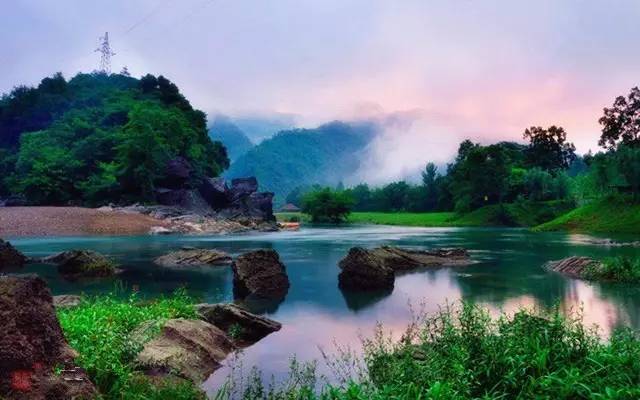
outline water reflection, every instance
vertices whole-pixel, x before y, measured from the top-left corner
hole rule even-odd
[[[400,333],[412,316],[408,304],[419,305],[427,312],[437,312],[441,305],[462,300],[476,302],[486,306],[494,313],[502,311],[513,312],[522,306],[548,308],[557,305],[565,312],[582,309],[586,324],[597,324],[604,335],[609,335],[616,326],[625,325],[640,328],[640,288],[626,285],[588,283],[545,271],[542,266],[545,262],[573,255],[600,257],[619,255],[640,256],[640,248],[595,246],[591,237],[558,233],[533,233],[520,229],[413,228],[373,226],[339,228],[328,227],[304,229],[300,231],[223,237],[192,237],[168,236],[17,239],[12,242],[29,256],[39,257],[74,248],[92,249],[113,256],[126,270],[120,277],[126,287],[138,286],[144,295],[151,296],[170,293],[178,287],[186,286],[191,293],[205,301],[233,301],[232,276],[229,268],[182,270],[159,268],[150,261],[157,256],[185,245],[222,250],[234,255],[261,248],[271,248],[279,252],[292,284],[285,300],[277,305],[256,302],[247,304],[253,311],[262,312],[283,323],[283,329],[244,351],[243,358],[246,366],[259,365],[267,375],[278,376],[287,372],[289,359],[294,353],[301,361],[321,358],[319,347],[331,349],[334,341],[359,348],[360,335],[370,335],[378,320],[389,330]],[[367,294],[344,292],[338,288],[338,263],[352,245],[371,247],[381,245],[409,246],[421,248],[462,246],[468,249],[476,263],[464,269],[425,270],[398,276],[393,291]],[[47,280],[55,294],[79,292],[102,293],[113,290],[114,281],[70,283],[60,279],[55,269],[44,265],[31,265],[25,272],[39,272]],[[221,369],[206,383],[211,390],[223,380],[228,370]],[[624,241],[638,240],[629,236],[611,239]]]

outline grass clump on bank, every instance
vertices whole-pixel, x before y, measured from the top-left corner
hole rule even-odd
[[[163,321],[174,318],[197,318],[193,306],[194,302],[182,291],[178,291],[173,296],[143,303],[135,294],[126,299],[121,299],[111,295],[85,299],[78,307],[60,309],[57,313],[67,341],[79,354],[77,361],[87,372],[89,376],[105,399],[158,399],[187,400],[203,398],[200,390],[188,382],[167,383],[156,386],[135,372],[133,362],[142,345],[129,339],[129,334],[144,321],[157,321],[158,333]]]
[[[504,315],[493,320],[485,309],[465,303],[460,309],[446,309],[432,318],[426,318],[410,326],[400,341],[393,341],[379,328],[373,338],[364,342],[364,356],[357,362],[349,354],[342,353],[330,363],[340,383],[336,385],[325,384],[320,390],[314,390],[315,380],[309,377],[309,370],[302,374],[299,368],[293,372],[293,376],[277,389],[270,385],[267,390],[259,377],[251,379],[238,398],[249,399],[320,399],[324,400],[443,399],[575,399],[579,398],[602,399],[635,399],[640,397],[640,339],[636,332],[626,329],[616,331],[608,341],[603,342],[594,330],[586,329],[580,319],[563,317],[558,311],[545,315],[523,310],[511,316]],[[229,398],[219,394],[218,399]],[[359,373],[360,364],[364,373]]]
[[[585,276],[586,279],[600,281],[609,281],[625,283],[636,283],[640,282],[640,259],[637,259],[621,256],[620,257],[608,258],[599,263],[594,263],[586,269]]]
[[[354,212],[349,215],[347,221],[351,223],[361,223],[387,225],[417,226],[440,227],[450,226],[450,221],[455,218],[455,213],[451,212],[414,213],[402,212],[392,213],[380,212]]]
[[[580,207],[546,223],[539,225],[533,229],[537,231],[550,231],[563,230],[585,232],[620,233],[640,233],[640,204],[628,197],[620,196],[611,196]]]

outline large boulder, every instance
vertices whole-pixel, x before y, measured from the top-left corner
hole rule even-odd
[[[238,178],[232,179],[231,184],[230,193],[232,202],[244,197],[251,195],[253,193],[257,192],[258,188],[258,183],[256,177],[248,177],[246,178]]]
[[[570,257],[555,261],[551,261],[545,264],[543,268],[554,271],[573,278],[585,278],[588,272],[593,270],[594,268],[598,268],[603,264],[589,257],[575,256]]]
[[[271,319],[254,314],[239,306],[234,304],[197,304],[196,309],[202,319],[212,324],[226,332],[237,344],[244,345],[254,343],[266,336],[281,329],[281,324]]]
[[[41,400],[74,399],[92,399],[97,394],[94,386],[89,380],[85,372],[74,364],[75,353],[67,344],[55,313],[52,296],[44,281],[36,276],[0,276],[0,320],[2,320],[2,334],[0,334],[0,398],[7,399]],[[54,371],[62,366],[59,372]]]
[[[226,253],[220,251],[207,249],[183,248],[181,250],[169,253],[159,257],[154,260],[156,264],[167,267],[199,266],[210,265],[208,266],[219,265],[226,265],[231,264],[232,258]]]
[[[182,188],[178,189],[161,188],[157,188],[155,192],[156,198],[159,204],[166,206],[179,208],[201,216],[212,214],[213,210],[207,202],[201,195],[199,191],[191,189]]]
[[[253,193],[249,196],[248,207],[249,215],[255,218],[261,219],[265,221],[275,221],[275,217],[273,213],[273,201],[274,193],[270,192],[262,192],[258,193]]]
[[[170,188],[176,189],[184,187],[187,183],[193,169],[189,161],[182,157],[175,157],[167,162],[165,169],[165,175],[162,184]]]
[[[119,272],[115,263],[108,258],[94,251],[86,250],[70,250],[46,257],[41,260],[44,263],[56,264],[60,274],[68,278],[74,279],[79,278],[106,277],[114,275]]]
[[[215,210],[219,210],[228,206],[230,202],[230,197],[231,195],[225,179],[221,177],[217,177],[215,178],[205,178],[199,188],[200,193],[206,202]]]
[[[268,299],[279,299],[285,297],[290,285],[284,264],[280,261],[278,253],[273,250],[259,250],[246,253],[240,256],[232,263],[232,267],[234,275],[234,293],[236,297],[243,298],[250,296]]]
[[[202,320],[172,319],[167,321],[162,328],[159,335],[145,344],[141,352],[137,355],[136,362],[139,368],[153,375],[164,374],[168,375],[173,374],[192,381],[197,384],[204,382],[215,370],[221,366],[221,362],[228,354],[237,348],[222,330],[207,322]]]
[[[380,259],[384,265],[396,271],[404,271],[424,267],[459,266],[469,265],[471,262],[470,256],[466,250],[461,248],[441,248],[429,250],[420,250],[406,249],[388,246],[384,246],[368,250],[372,256]]]
[[[14,248],[11,244],[0,239],[0,271],[10,268],[21,268],[28,261],[27,257]]]
[[[339,284],[340,288],[350,290],[388,290],[393,288],[395,279],[394,270],[385,264],[382,259],[374,254],[370,251],[360,247],[355,247],[350,249],[348,255],[340,261],[339,266],[342,270],[339,275]]]

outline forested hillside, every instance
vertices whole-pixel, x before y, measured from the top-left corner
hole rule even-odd
[[[60,74],[43,79],[37,87],[20,86],[0,98],[0,195],[23,196],[30,204],[103,204],[108,202],[153,201],[154,189],[164,179],[167,163],[178,157],[186,159],[193,168],[192,178],[219,175],[229,164],[225,148],[221,143],[213,141],[208,137],[205,114],[193,108],[172,82],[162,76],[147,75],[138,80],[127,75],[94,73],[77,75],[68,81]]]
[[[272,138],[265,140],[235,161],[225,175],[229,177],[256,176],[263,190],[275,192],[280,202],[295,188],[316,184],[335,185],[355,171],[359,165],[359,154],[374,136],[375,125],[367,123],[351,124],[340,122],[333,122],[314,129],[298,129],[280,132]]]
[[[209,134],[212,140],[221,142],[227,150],[229,158],[232,162],[251,149],[254,145],[243,131],[227,117],[222,116],[218,116],[209,127]]]

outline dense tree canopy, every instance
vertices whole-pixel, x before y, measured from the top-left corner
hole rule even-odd
[[[555,171],[567,169],[576,157],[574,144],[567,141],[567,135],[565,131],[562,127],[552,126],[546,129],[534,126],[525,130],[523,137],[529,140],[530,144],[526,152],[526,160],[529,166],[536,167],[549,171]]]
[[[331,222],[335,223],[344,221],[350,212],[353,205],[353,200],[349,193],[337,190],[335,191],[327,188],[311,191],[304,196],[302,202],[302,211],[311,216],[313,222]]]
[[[623,95],[616,98],[611,108],[604,108],[604,115],[600,118],[599,123],[603,126],[599,145],[608,149],[616,149],[620,143],[633,147],[640,145],[640,89],[637,87],[633,87],[626,99]]]
[[[139,80],[124,75],[79,74],[67,82],[59,73],[43,80],[37,88],[18,87],[0,99],[0,153],[8,154],[0,162],[0,195],[9,193],[25,196],[30,202],[38,204],[61,204],[69,202],[95,204],[124,200],[152,201],[156,184],[163,179],[167,162],[174,157],[184,157],[194,168],[193,178],[219,175],[229,164],[225,149],[219,142],[212,142],[207,133],[205,113],[193,109],[175,85],[165,78],[148,75]]]

